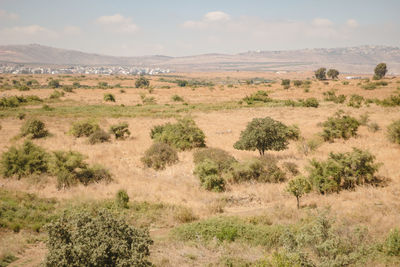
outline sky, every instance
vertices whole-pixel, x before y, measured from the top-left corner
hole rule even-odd
[[[122,56],[164,55],[173,56],[182,56],[209,53],[223,53],[232,54],[249,51],[262,50],[286,50],[310,48],[327,48],[366,45],[377,45],[400,46],[400,0],[232,0],[141,0],[0,0],[0,45],[19,44],[29,44],[33,43],[61,48],[79,50],[85,52]]]

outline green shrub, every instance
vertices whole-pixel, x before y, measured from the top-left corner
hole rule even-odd
[[[64,92],[61,92],[57,90],[54,90],[52,94],[50,95],[50,99],[57,99],[64,96]]]
[[[41,102],[43,102],[44,101],[37,96],[33,95],[27,96],[16,96],[4,97],[0,98],[0,108],[14,108],[19,106],[22,104],[30,104]]]
[[[150,238],[148,232],[137,229],[130,226],[120,217],[105,210],[101,210],[95,213],[86,211],[81,211],[70,214],[65,214],[47,226],[48,234],[48,239],[47,243],[48,251],[45,262],[45,266],[148,266],[152,264],[146,259],[150,254],[149,247],[153,242]]]
[[[80,137],[84,136],[88,137],[96,131],[100,129],[99,125],[95,122],[90,120],[85,120],[87,121],[78,121],[72,124],[70,131],[71,134],[76,137]]]
[[[387,127],[387,134],[389,141],[397,144],[400,144],[400,120],[396,120]]]
[[[188,118],[184,119],[180,119],[177,123],[173,124],[169,123],[162,125],[156,126],[151,129],[150,137],[156,141],[168,144],[173,147],[179,150],[187,150],[198,147],[205,147],[205,136],[203,131],[199,128],[197,126],[193,120]]]
[[[62,90],[65,92],[69,92],[70,93],[74,92],[73,89],[74,87],[73,86],[65,85],[62,87]]]
[[[181,96],[177,95],[173,95],[171,98],[172,101],[177,102],[183,102],[184,100]]]
[[[331,101],[337,104],[341,104],[345,102],[346,98],[346,96],[342,94],[338,96],[336,96],[336,94],[334,90],[330,90],[328,91],[323,93],[324,97],[325,96],[324,100],[327,101]]]
[[[360,185],[368,184],[375,185],[379,183],[380,181],[375,175],[379,168],[380,164],[375,163],[375,157],[370,152],[354,148],[352,152],[340,153],[330,153],[329,158],[325,161],[318,161],[314,159],[310,162],[308,169],[309,174],[308,178],[316,191],[322,194],[334,192],[338,192],[341,190],[351,190]]]
[[[294,86],[299,87],[303,85],[303,81],[299,80],[294,80],[293,83]]]
[[[90,144],[92,144],[108,142],[110,141],[110,136],[108,133],[101,129],[100,129],[98,130],[97,130],[90,135],[88,140]]]
[[[21,130],[21,136],[27,136],[30,138],[41,138],[46,136],[49,134],[43,122],[37,119],[29,119],[22,125]]]
[[[118,139],[124,139],[130,136],[129,126],[128,123],[124,122],[122,123],[121,123],[110,126],[110,133],[114,134],[115,138]]]
[[[382,100],[378,100],[377,99],[376,104],[379,105],[386,107],[389,107],[400,106],[400,95],[391,95],[391,96]]]
[[[281,85],[284,86],[290,86],[290,79],[284,79],[281,81]]]
[[[298,175],[300,173],[298,169],[298,165],[296,163],[292,162],[284,162],[282,165],[287,171],[293,175]]]
[[[356,94],[352,94],[354,95],[351,95],[350,100],[349,98],[348,106],[356,108],[360,108],[365,100],[364,97],[361,96]]]
[[[362,86],[362,88],[366,90],[373,90],[377,88],[376,84],[374,83],[368,83]]]
[[[376,132],[380,130],[380,128],[379,124],[375,123],[376,122],[372,122],[367,125],[369,131],[372,132]]]
[[[390,256],[400,256],[400,233],[399,229],[396,228],[391,230],[386,238],[385,243],[384,241],[383,247],[385,254],[389,255]]]
[[[21,112],[17,114],[17,118],[20,120],[21,120],[25,119],[26,115],[25,113]]]
[[[48,87],[53,88],[59,88],[60,86],[60,81],[58,80],[51,79],[48,83]]]
[[[149,87],[150,83],[149,79],[148,79],[143,76],[139,77],[135,82],[135,87],[138,88],[145,88]]]
[[[287,126],[287,136],[289,140],[299,140],[300,136],[300,130],[298,126],[296,125],[289,125],[291,126]]]
[[[319,68],[319,69],[315,71],[315,77],[319,80],[326,80],[326,68]]]
[[[221,177],[218,164],[211,160],[206,158],[195,166],[194,173],[194,175],[198,177],[200,181],[201,186],[208,190],[212,191],[221,192],[225,190],[225,180]]]
[[[1,159],[1,169],[2,173],[5,177],[9,177],[15,175],[19,177],[22,177],[34,174],[38,175],[44,173],[48,172],[49,156],[45,151],[45,150],[29,141],[25,141],[21,147],[16,147],[12,146],[9,150],[3,153]]]
[[[193,160],[195,164],[196,165],[206,160],[209,160],[217,164],[219,173],[225,172],[229,170],[233,163],[237,162],[237,160],[231,155],[227,152],[221,149],[215,148],[203,148],[196,150],[193,154]]]
[[[256,102],[263,102],[261,103],[271,102],[273,101],[272,98],[269,97],[267,92],[265,91],[260,90],[255,93],[242,99],[245,102],[250,105]]]
[[[36,232],[40,232],[43,226],[51,221],[56,215],[57,200],[53,199],[38,198],[35,194],[25,193],[13,190],[14,191],[8,191],[4,189],[0,189],[0,204],[1,208],[0,225],[0,229],[5,228],[18,230],[21,229],[28,229]]]
[[[92,183],[104,182],[109,183],[112,179],[112,177],[110,173],[107,169],[102,166],[98,164],[96,164],[92,166],[87,166],[86,168],[82,169],[78,172],[77,171],[77,176],[76,176],[79,182],[86,186]]]
[[[348,115],[343,115],[343,112],[339,111],[333,117],[329,117],[328,120],[323,123],[323,131],[322,136],[325,141],[332,141],[337,138],[348,139],[357,135],[357,131],[360,124],[358,120]]]
[[[312,98],[308,98],[302,102],[302,105],[305,107],[312,107],[317,108],[319,105],[319,103],[317,99],[313,97]]]
[[[129,197],[126,191],[127,190],[119,190],[116,195],[116,203],[118,207],[124,208],[128,208],[129,198]]]
[[[266,150],[273,150],[278,151],[286,149],[288,145],[289,135],[288,127],[282,123],[273,119],[269,117],[264,118],[256,118],[249,122],[245,130],[240,133],[240,138],[234,145],[234,149],[245,150],[249,150],[251,151],[258,150],[260,155],[263,155]]]
[[[104,98],[103,96],[104,101],[109,102],[114,102],[116,101],[114,95],[109,93],[104,94]]]
[[[254,159],[249,160],[232,164],[232,166],[227,175],[229,181],[236,183],[254,181],[258,182],[271,183],[276,183],[284,181],[286,178],[285,173],[277,166],[275,162],[267,161],[254,158]]]
[[[165,169],[167,165],[172,165],[178,162],[178,156],[176,150],[169,145],[165,143],[154,143],[149,149],[145,151],[145,154],[141,159],[145,166],[152,168],[156,170],[160,170]]]

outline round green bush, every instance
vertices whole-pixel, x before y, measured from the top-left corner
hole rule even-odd
[[[390,124],[387,128],[387,135],[390,141],[397,144],[400,144],[400,120],[397,120]]]
[[[37,119],[30,119],[26,121],[21,128],[21,135],[23,136],[27,136],[33,138],[40,138],[44,137],[48,135],[48,132],[43,122]]]
[[[127,208],[128,208],[129,198],[128,194],[127,194],[126,190],[119,190],[116,195],[116,203],[118,207]]]
[[[167,144],[163,143],[155,143],[147,150],[146,150],[145,154],[141,159],[145,166],[152,168],[156,170],[160,170],[165,169],[167,165],[172,165],[178,162],[178,157],[177,153],[174,148],[173,148]]]
[[[114,102],[116,101],[114,95],[109,93],[105,94],[104,95],[104,101],[109,102]]]
[[[47,240],[48,253],[45,260],[45,266],[103,266],[107,267],[116,266],[151,266],[151,263],[147,259],[150,254],[149,246],[153,243],[147,231],[137,229],[127,224],[121,217],[106,210],[102,210],[93,212],[85,211],[71,212],[63,215],[58,219],[47,226],[48,234],[48,242]]]
[[[114,134],[116,139],[124,139],[130,136],[129,126],[128,123],[124,122],[119,124],[113,125],[110,127],[110,133]]]
[[[99,125],[96,122],[89,120],[85,121],[78,121],[72,124],[72,126],[69,132],[74,136],[77,137],[81,137],[85,136],[88,137],[96,131],[100,129]]]
[[[223,172],[229,170],[229,169],[233,163],[237,162],[237,160],[231,155],[227,152],[221,149],[217,148],[200,148],[193,153],[193,160],[196,165],[202,162],[207,159],[212,161],[218,165],[218,168],[219,172]]]

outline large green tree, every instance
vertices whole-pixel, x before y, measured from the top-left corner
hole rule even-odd
[[[374,77],[378,79],[380,79],[384,77],[386,75],[387,71],[387,67],[386,63],[382,63],[378,64],[375,68],[374,73],[375,71],[375,75]]]
[[[264,155],[264,152],[268,150],[273,150],[278,151],[286,149],[288,145],[290,137],[290,128],[284,124],[269,117],[264,118],[256,118],[249,122],[245,130],[241,132],[240,139],[234,144],[234,148],[241,150],[252,150],[250,151],[259,150],[260,155]]]
[[[319,68],[319,69],[315,71],[315,77],[319,80],[325,80],[326,78],[326,68]]]
[[[329,69],[327,73],[327,76],[332,79],[337,79],[339,75],[339,71],[335,69]]]

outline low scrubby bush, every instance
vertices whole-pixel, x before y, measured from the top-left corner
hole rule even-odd
[[[47,226],[48,234],[48,242],[47,240],[48,253],[45,260],[45,266],[149,266],[152,264],[146,259],[150,254],[149,246],[153,243],[147,231],[137,229],[129,225],[120,217],[106,210],[101,210],[97,212],[80,211],[62,215],[59,219],[55,220]]]
[[[194,171],[194,175],[198,177],[200,181],[201,186],[207,190],[212,191],[221,192],[225,190],[225,181],[223,177],[221,175],[218,164],[213,161],[209,159],[205,159],[196,165]]]
[[[108,142],[110,141],[110,136],[108,133],[101,129],[100,129],[98,130],[97,130],[90,135],[88,140],[90,144],[92,144]]]
[[[16,96],[4,97],[0,98],[0,108],[12,108],[20,106],[21,104],[25,104],[42,102],[44,101],[37,96],[33,95],[30,96]]]
[[[145,166],[158,170],[165,169],[167,165],[172,165],[178,162],[178,156],[176,150],[169,145],[165,143],[154,143],[149,149],[145,151],[145,154],[141,159]]]
[[[126,190],[125,190],[122,189],[117,192],[115,200],[117,206],[123,208],[128,208],[129,198],[129,197]]]
[[[52,99],[57,99],[64,96],[64,92],[61,92],[57,90],[54,90],[52,94],[51,94],[49,98]]]
[[[143,76],[139,77],[135,82],[135,87],[138,88],[145,88],[149,87],[150,83],[149,79],[148,79]]]
[[[352,190],[357,186],[366,184],[377,185],[380,181],[376,174],[381,164],[375,162],[375,156],[368,152],[355,148],[354,147],[352,152],[340,153],[330,153],[329,158],[325,161],[312,160],[308,169],[310,182],[313,186],[314,190],[322,194],[334,192],[338,192],[341,190]]]
[[[26,136],[30,138],[41,138],[46,136],[49,134],[46,128],[44,123],[40,120],[36,119],[29,119],[22,125],[21,130],[21,136]]]
[[[118,139],[124,139],[130,136],[129,126],[128,123],[124,122],[122,123],[121,123],[110,126],[110,133],[114,134],[115,138]]]
[[[169,123],[162,125],[156,126],[151,129],[150,137],[156,141],[168,144],[175,148],[179,150],[187,150],[198,147],[205,147],[205,137],[204,133],[195,123],[192,119],[186,118],[184,119],[180,119],[177,123],[173,124]]]
[[[390,231],[384,242],[383,246],[383,250],[385,253],[386,254],[390,256],[400,256],[400,233],[399,229],[395,228]]]
[[[347,105],[351,107],[358,108],[360,108],[365,101],[364,97],[356,94],[355,94],[351,95],[351,96]]]
[[[334,90],[330,90],[328,91],[323,93],[324,97],[325,96],[324,100],[333,102],[337,104],[341,104],[345,102],[346,98],[346,96],[342,94],[337,96]]]
[[[344,115],[342,111],[338,111],[333,117],[329,117],[328,120],[323,123],[323,131],[322,136],[325,141],[332,141],[337,138],[348,139],[357,135],[358,128],[360,124],[358,120],[348,115]]]
[[[387,134],[389,141],[397,144],[400,144],[400,120],[397,120],[393,122],[387,127]]]
[[[177,102],[183,102],[184,100],[181,96],[177,95],[173,95],[171,98],[172,101]]]
[[[305,107],[312,107],[317,108],[319,106],[319,102],[316,98],[312,97],[313,98],[308,98],[303,101],[302,100],[302,105]]]
[[[112,94],[108,93],[103,95],[105,96],[103,97],[104,101],[109,102],[115,102],[116,100],[115,101],[115,96]]]
[[[250,105],[254,103],[260,102],[263,103],[271,102],[273,101],[272,98],[269,97],[267,92],[265,91],[260,90],[255,93],[242,99],[245,102]]]
[[[221,149],[217,148],[202,148],[197,150],[193,153],[193,160],[196,165],[208,159],[212,161],[217,164],[218,168],[218,170],[220,173],[228,171],[231,166],[234,163],[238,161],[231,155],[227,152]]]
[[[90,120],[85,120],[87,121],[80,121],[73,123],[71,128],[70,131],[71,134],[76,137],[84,137],[82,136],[88,137],[96,131],[100,129],[99,125],[95,122]]]
[[[23,177],[34,174],[39,175],[48,171],[49,158],[49,154],[45,150],[29,141],[25,141],[22,146],[18,147],[13,146],[7,151],[2,154],[1,161],[1,172],[5,177],[9,177],[15,175],[19,177]]]

